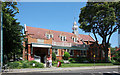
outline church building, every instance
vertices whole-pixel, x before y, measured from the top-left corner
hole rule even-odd
[[[99,49],[97,49],[91,48],[95,46],[93,45],[91,45],[95,43],[95,40],[89,35],[87,35],[79,34],[78,29],[78,27],[75,21],[73,24],[72,33],[60,31],[48,30],[50,29],[37,28],[24,25],[25,26],[24,28],[24,32],[26,36],[25,41],[24,43],[23,41],[23,45],[25,48],[23,50],[23,59],[26,59],[30,61],[30,60],[34,60],[40,62],[45,63],[48,56],[49,55],[53,56],[52,55],[52,53],[53,51],[56,55],[56,59],[61,60],[63,59],[63,56],[65,51],[69,52],[71,58],[76,58],[80,56],[82,57],[86,57],[90,59],[94,59],[93,55],[97,55],[96,56],[95,58],[99,60],[99,54],[102,54],[103,58],[102,56],[102,59],[106,58],[104,56],[104,52],[102,53],[98,53],[100,52]]]

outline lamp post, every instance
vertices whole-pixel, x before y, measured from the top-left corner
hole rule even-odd
[[[95,68],[95,53],[94,55],[94,70]]]

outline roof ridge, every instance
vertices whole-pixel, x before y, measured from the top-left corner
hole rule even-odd
[[[44,28],[37,28],[39,29],[49,30],[54,31],[55,31],[57,30],[46,29]],[[68,33],[72,34],[74,33],[66,32],[64,33]],[[65,32],[63,31],[57,31],[58,32]],[[84,34],[78,34],[81,35],[86,35]],[[31,26],[25,26],[27,27],[31,27]],[[38,27],[32,27],[32,28],[36,28]],[[93,37],[92,39],[94,40]]]

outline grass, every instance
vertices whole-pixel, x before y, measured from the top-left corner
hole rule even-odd
[[[92,63],[75,63],[65,64],[63,62],[61,67],[78,67],[91,66],[95,66],[93,65],[98,66],[113,66],[113,64],[111,63],[94,63],[96,64]],[[56,64],[52,65],[56,67],[58,65]]]

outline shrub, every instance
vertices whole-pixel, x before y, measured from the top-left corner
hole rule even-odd
[[[78,63],[83,62],[87,60],[89,63],[89,60],[85,57],[78,57],[76,58],[70,58],[69,60],[70,62],[74,62]]]
[[[67,52],[65,52],[64,55],[64,60],[68,60],[68,59],[70,56],[71,55]]]
[[[69,62],[74,63],[75,62],[74,58],[70,58],[69,61]]]
[[[14,69],[14,68],[18,68],[19,67],[19,63],[17,62],[11,62],[7,65],[11,68]]]
[[[60,61],[61,63],[65,63],[64,62],[63,60],[57,60],[57,62]]]
[[[8,66],[11,68],[43,68],[45,66],[43,65],[45,64],[34,61],[30,61],[24,60],[26,61],[17,61],[8,63]],[[33,66],[33,62],[35,65],[36,66]]]
[[[120,52],[116,52],[114,56],[114,57],[111,58],[111,62],[116,65],[120,65]]]
[[[29,65],[32,66],[33,66],[33,63],[38,63],[35,61],[29,61]]]
[[[29,61],[29,67],[36,68],[43,68],[44,67],[43,63],[41,63],[34,61]],[[32,65],[35,64],[35,66]]]
[[[38,68],[44,68],[44,64],[43,63],[39,63]]]
[[[56,55],[53,51],[52,53],[52,60],[55,61],[56,59]]]
[[[53,65],[58,63],[58,61],[53,61],[52,64]]]
[[[23,63],[22,66],[22,68],[28,68],[29,67],[28,63]]]

